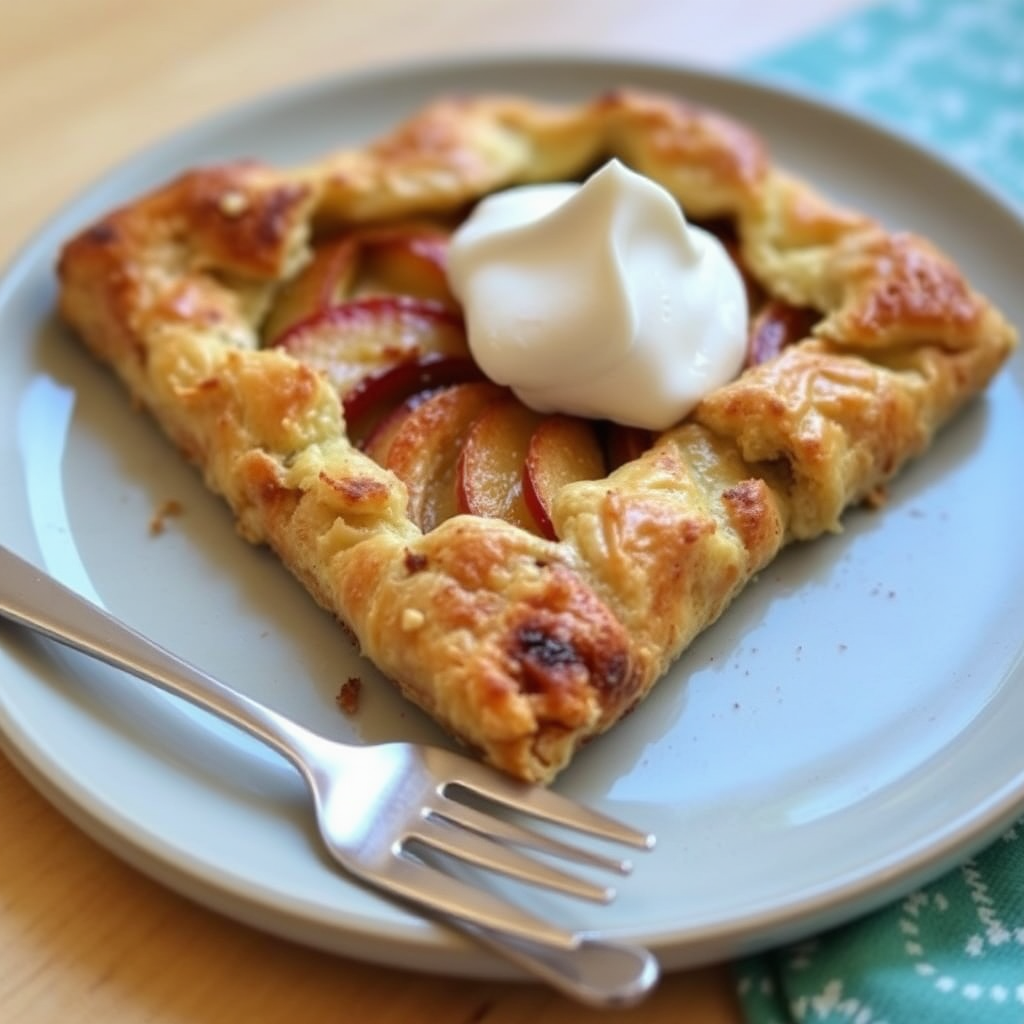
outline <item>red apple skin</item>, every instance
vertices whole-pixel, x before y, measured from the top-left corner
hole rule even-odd
[[[779,355],[784,348],[809,336],[820,315],[816,310],[794,306],[778,299],[771,299],[765,303],[752,319],[748,343],[747,366],[757,366]]]
[[[456,501],[459,512],[486,517],[502,519],[538,534],[539,526],[526,504],[522,487],[523,468],[531,436],[542,419],[541,415],[527,408],[512,397],[488,407],[471,425],[466,435],[456,468]]]
[[[345,298],[355,279],[358,260],[358,245],[355,239],[347,236],[318,248],[309,264],[293,279],[282,287],[263,328],[264,343],[268,345],[275,345],[290,328],[325,311]]]
[[[351,436],[366,436],[370,420],[394,405],[418,393],[427,392],[447,385],[483,379],[483,374],[469,356],[429,353],[408,359],[403,359],[362,377],[344,397],[343,402],[346,420]]]
[[[419,404],[437,393],[437,389],[414,392],[396,406],[385,409],[382,415],[378,416],[367,430],[358,445],[364,452],[381,465],[385,464],[390,445],[405,418]]]
[[[605,445],[608,473],[621,466],[638,458],[653,444],[655,436],[653,432],[644,428],[629,426],[608,421],[605,431]]]
[[[421,399],[408,402],[397,424],[390,430],[382,463],[405,483],[409,496],[408,515],[425,533],[459,512],[455,488],[456,467],[461,449],[470,427],[488,407],[504,400],[509,393],[504,389],[488,381],[476,381],[440,389]]]
[[[543,536],[554,541],[558,537],[552,520],[552,510],[556,496],[565,485],[582,480],[601,479],[607,474],[604,453],[593,423],[589,420],[563,415],[552,415],[544,418],[531,434],[524,462],[522,487],[524,499]]]
[[[462,317],[437,301],[400,296],[374,296],[354,299],[332,306],[293,326],[276,343],[307,365],[323,373],[335,386],[343,398],[364,379],[404,360],[413,360],[430,353],[470,358]]]
[[[351,297],[370,295],[399,295],[436,301],[453,310],[459,307],[448,286],[446,270],[448,233],[438,226],[417,223],[363,229],[318,245],[311,260],[296,277],[282,286],[262,330],[263,343],[273,346],[292,327]]]
[[[358,287],[366,295],[377,291],[407,295],[439,301],[452,308],[458,307],[456,301],[449,288],[446,269],[447,261],[448,235],[438,229],[405,226],[396,228],[378,228],[362,235],[363,256],[360,271],[362,279]]]

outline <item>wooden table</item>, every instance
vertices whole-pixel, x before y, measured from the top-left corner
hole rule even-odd
[[[0,138],[4,139],[0,196],[0,261],[6,262],[47,216],[95,177],[144,145],[215,110],[280,86],[388,61],[471,52],[524,51],[596,51],[726,66],[806,32],[859,0],[802,0],[776,6],[727,0],[699,4],[676,0],[457,0],[427,5],[415,0],[287,0],[184,0],[164,5],[115,0],[0,0]],[[633,1021],[654,1024],[739,1021],[727,966],[671,975],[640,1008],[611,1014],[583,1011],[541,987],[426,977],[314,953],[235,924],[158,886],[99,847],[63,818],[0,755],[0,1019],[20,1024],[174,1022],[201,1024],[330,1020],[482,1022]]]

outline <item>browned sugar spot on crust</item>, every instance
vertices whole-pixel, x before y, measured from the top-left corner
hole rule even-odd
[[[320,480],[338,494],[342,496],[348,505],[355,506],[362,504],[368,504],[375,505],[387,499],[389,493],[386,485],[375,479],[363,477],[356,477],[339,479],[331,476],[322,470],[319,475]]]
[[[581,651],[572,637],[560,634],[557,623],[545,624],[536,620],[523,623],[514,633],[512,655],[522,668],[522,690],[529,694],[547,694],[576,687],[587,682],[598,691],[604,693],[618,692],[624,685],[627,674],[627,658],[623,651],[614,649],[606,653],[599,650]]]
[[[284,485],[281,481],[279,470],[274,460],[261,451],[252,451],[239,460],[238,469],[240,476],[245,482],[246,490],[253,500],[266,509],[274,516],[279,515],[285,507],[293,506],[299,499],[299,492]]]
[[[759,481],[755,479],[747,479],[736,484],[723,492],[723,498],[735,516],[744,521],[752,520],[763,513],[764,507],[762,488]]]
[[[428,559],[425,555],[406,550],[404,558],[404,564],[407,571],[410,575],[425,570],[428,564]]]
[[[747,550],[759,556],[766,547],[773,548],[780,538],[782,525],[771,504],[768,486],[763,480],[752,478],[740,482],[724,491],[721,497],[729,512],[733,525]]]
[[[574,664],[580,662],[580,656],[571,642],[555,638],[537,627],[525,626],[520,628],[517,637],[522,652],[528,657],[535,659],[547,667],[566,664]]]
[[[513,655],[522,668],[522,690],[528,694],[546,693],[559,685],[572,670],[585,669],[582,657],[570,639],[556,637],[542,626],[534,623],[528,623],[519,627],[515,634]]]
[[[293,489],[285,486],[273,475],[267,474],[258,481],[258,492],[262,504],[269,508],[276,506],[287,500],[294,503],[297,499],[297,492]]]
[[[865,328],[883,329],[893,325],[946,326],[951,323],[969,326],[978,315],[977,306],[964,279],[956,269],[936,254],[915,244],[909,235],[901,233],[880,240],[871,254],[879,283],[871,291],[859,312],[858,319]]]

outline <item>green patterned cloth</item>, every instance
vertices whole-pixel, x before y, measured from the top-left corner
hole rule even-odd
[[[761,58],[746,67],[749,72],[861,111],[935,150],[1001,189],[1007,197],[1024,206],[1024,0],[892,0],[857,13],[792,47]]]
[[[1023,822],[1006,832],[997,842],[953,872],[899,902],[854,923],[799,944],[749,959],[738,966],[738,992],[750,1024],[789,1024],[794,1021],[854,1024],[1020,1024],[1024,1021],[1024,826]]]
[[[978,856],[930,885],[865,918],[802,943],[747,959],[737,966],[739,995],[749,1024],[961,1024],[1024,1024],[1024,819]],[[860,111],[939,152],[999,189],[1011,202],[1024,207],[1024,0],[894,0],[853,14],[812,37],[748,66],[753,73]]]

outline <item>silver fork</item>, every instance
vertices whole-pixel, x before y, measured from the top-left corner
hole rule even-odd
[[[471,760],[439,748],[400,742],[360,747],[329,741],[218,681],[159,646],[0,545],[0,616],[130,673],[223,718],[278,751],[300,771],[312,793],[320,832],[329,852],[350,874],[434,917],[438,917],[570,995],[593,1005],[627,1005],[640,999],[657,981],[657,961],[644,949],[602,941],[594,934],[565,930],[441,868],[447,858],[590,901],[606,903],[614,899],[614,890],[526,854],[523,848],[625,876],[631,869],[630,861],[564,842],[494,813],[494,805],[639,850],[652,849],[655,838],[543,788],[516,781]]]

